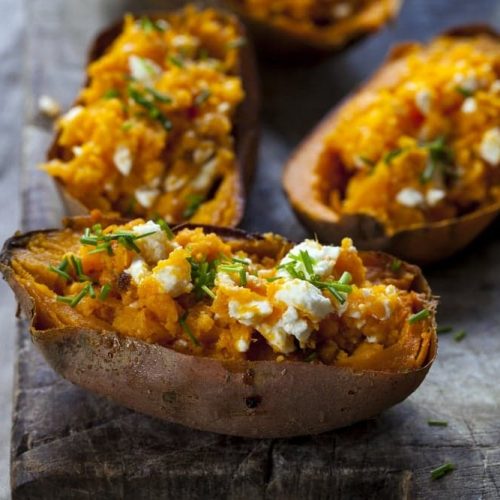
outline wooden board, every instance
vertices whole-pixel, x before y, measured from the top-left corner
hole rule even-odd
[[[500,226],[498,222],[469,249],[449,261],[426,270],[434,291],[441,296],[440,321],[467,330],[468,336],[459,344],[450,336],[441,337],[439,359],[421,388],[410,399],[375,419],[336,432],[285,440],[250,440],[199,432],[145,417],[76,388],[53,373],[30,344],[25,323],[20,323],[19,350],[12,443],[12,490],[14,499],[213,498],[423,498],[500,498],[500,305]],[[296,239],[305,235],[283,198],[280,185],[281,166],[292,148],[324,113],[377,66],[391,43],[411,37],[424,39],[449,26],[466,22],[490,20],[500,27],[500,13],[496,0],[407,0],[399,21],[377,36],[322,63],[308,67],[263,66],[264,128],[259,169],[244,226],[252,230],[274,230]],[[164,7],[166,2],[107,2],[103,0],[27,0],[26,117],[24,135],[24,230],[58,224],[60,206],[46,176],[35,169],[51,136],[50,124],[37,114],[35,103],[40,94],[54,95],[65,105],[70,105],[81,81],[85,47],[98,29],[127,9]],[[448,460],[456,464],[457,470],[439,481],[431,481],[430,471]],[[447,428],[428,427],[427,419],[449,420]]]

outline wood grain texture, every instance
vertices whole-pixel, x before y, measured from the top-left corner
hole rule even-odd
[[[439,358],[423,386],[407,401],[374,419],[333,433],[285,440],[248,440],[194,431],[148,418],[89,394],[61,379],[48,368],[30,343],[24,323],[20,328],[19,359],[12,442],[12,490],[14,499],[43,499],[270,498],[286,499],[319,498],[422,498],[500,498],[500,490],[500,312],[500,260],[500,225],[497,221],[471,248],[445,263],[426,270],[434,291],[441,296],[440,321],[467,330],[468,336],[459,344],[450,335],[441,337]],[[259,169],[243,227],[252,230],[275,230],[297,240],[305,235],[285,201],[280,186],[281,166],[293,147],[324,113],[375,68],[392,42],[409,38],[425,39],[451,25],[486,19],[500,28],[500,9],[496,0],[407,0],[398,22],[371,39],[320,64],[308,67],[263,67],[264,130]],[[50,125],[36,113],[35,100],[42,93],[55,96],[65,105],[70,105],[81,81],[85,48],[94,33],[126,9],[164,6],[166,2],[107,2],[103,0],[27,0],[29,30],[27,34],[28,61],[26,79],[28,86],[28,110],[24,136],[24,230],[57,224],[61,211],[49,180],[35,169],[51,136]],[[457,470],[439,481],[430,481],[430,471],[448,460],[456,464]],[[448,428],[428,427],[427,419],[449,420]]]

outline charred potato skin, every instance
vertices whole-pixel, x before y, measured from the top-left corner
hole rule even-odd
[[[356,371],[349,368],[297,362],[247,361],[221,361],[208,358],[186,355],[164,347],[120,336],[114,332],[71,327],[40,330],[36,328],[36,312],[33,301],[18,280],[11,266],[11,261],[17,250],[25,247],[37,231],[8,239],[0,257],[0,269],[16,295],[22,310],[31,322],[30,332],[34,343],[54,370],[69,381],[127,407],[151,416],[201,430],[231,435],[259,438],[286,437],[319,433],[372,417],[403,400],[421,384],[435,358],[437,349],[435,326],[427,361],[421,368],[408,372]],[[259,244],[264,238],[237,230],[204,226],[226,239],[243,240],[250,244]],[[419,271],[412,287],[427,296],[430,307],[434,307],[429,286]],[[88,218],[83,217],[70,220],[73,229],[83,227]],[[387,263],[393,259],[389,256],[377,252],[376,257]],[[402,264],[415,271],[415,266]]]
[[[315,60],[324,58],[330,54],[346,48],[368,36],[374,34],[396,18],[403,4],[403,0],[389,0],[387,5],[388,15],[378,21],[361,25],[342,36],[329,37],[323,36],[320,32],[313,34],[298,33],[293,30],[256,18],[243,9],[237,0],[224,0],[227,7],[232,10],[244,21],[253,37],[257,47],[265,58],[275,61],[284,61],[288,62],[305,61],[311,58]]]
[[[422,265],[426,265],[447,258],[461,250],[469,244],[490,225],[500,211],[500,202],[493,203],[456,218],[417,225],[388,234],[383,224],[375,218],[365,214],[338,214],[318,200],[310,183],[304,181],[308,174],[307,165],[314,165],[322,151],[323,139],[335,125],[339,114],[346,102],[361,95],[367,91],[384,86],[394,80],[403,62],[404,58],[414,47],[414,43],[406,42],[393,47],[378,70],[352,94],[348,96],[329,112],[297,148],[285,165],[282,182],[286,195],[296,214],[303,224],[325,241],[338,243],[346,234],[354,239],[358,248],[365,250],[382,250],[406,260]],[[440,36],[468,37],[486,35],[500,42],[500,33],[485,25],[473,25],[454,28],[444,32]]]
[[[242,219],[244,213],[246,198],[251,185],[256,164],[260,132],[259,118],[260,112],[260,87],[258,71],[252,44],[249,40],[240,50],[240,75],[245,93],[245,97],[242,103],[238,106],[235,117],[233,135],[235,139],[236,167],[238,172],[234,189],[234,197],[238,208],[236,216],[229,226],[236,227]],[[119,20],[103,30],[96,36],[89,49],[85,67],[103,55],[107,49],[122,32],[123,20]],[[79,216],[88,214],[92,207],[86,207],[83,203],[68,192],[61,181],[55,178],[54,182],[64,208],[65,213],[70,216]],[[63,149],[58,145],[59,134],[56,134],[47,152],[47,161],[62,158]],[[164,12],[146,13],[150,19],[157,20],[169,15],[169,11]],[[246,28],[238,21],[238,26],[242,37],[246,38]],[[216,9],[220,15],[232,19],[232,15],[220,9]],[[88,83],[88,79],[85,79],[82,87]],[[73,105],[78,105],[80,101],[76,100]],[[134,17],[140,17],[139,13]]]

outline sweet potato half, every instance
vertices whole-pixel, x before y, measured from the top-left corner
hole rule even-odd
[[[491,223],[500,210],[500,43],[498,33],[487,27],[469,27],[451,30],[425,45],[409,43],[396,46],[378,71],[356,92],[328,114],[295,151],[285,166],[283,184],[290,202],[301,221],[325,241],[335,242],[347,235],[354,239],[359,248],[383,250],[410,261],[424,264],[448,257],[468,244]],[[434,67],[425,79],[423,67],[428,63]],[[384,103],[386,112],[378,111],[373,103]],[[353,180],[358,183],[355,194]],[[353,192],[357,209],[353,208]]]
[[[72,109],[60,120],[62,124],[78,110],[96,102],[116,102],[117,109],[106,109],[101,115],[102,127],[116,130],[111,134],[102,133],[98,141],[109,141],[116,146],[114,155],[104,147],[96,150],[87,160],[87,165],[94,163],[102,165],[109,173],[90,190],[78,181],[85,182],[84,168],[75,166],[70,186],[63,178],[68,168],[67,162],[86,151],[89,142],[96,141],[90,135],[87,121],[85,136],[79,137],[79,131],[63,131],[60,126],[47,155],[47,162],[43,167],[54,179],[68,215],[84,215],[94,208],[126,216],[141,215],[160,215],[173,224],[189,221],[233,227],[239,223],[244,211],[245,199],[255,165],[258,142],[259,89],[257,70],[251,45],[245,36],[245,30],[235,17],[223,11],[187,9],[133,17],[136,28],[130,28],[132,16],[110,26],[99,34],[89,49],[88,69],[97,63],[102,65],[93,71],[101,79],[92,87],[93,75],[89,72],[82,90]],[[130,43],[119,39],[125,28],[143,32],[146,39]],[[118,125],[105,122],[113,112],[118,115]],[[128,50],[130,54],[127,67],[120,73],[121,66]],[[236,77],[240,79],[241,97],[233,96],[240,91],[235,82]],[[166,129],[166,139],[158,138],[162,128]],[[114,60],[102,61],[113,50]],[[131,63],[133,57],[135,70],[144,80],[138,80]],[[160,84],[148,81],[151,72]],[[217,68],[221,68],[222,80],[217,80]],[[170,38],[171,25],[175,27],[176,35]],[[143,184],[137,190],[137,180],[140,176]],[[123,140],[129,149],[123,152]],[[158,151],[156,158],[151,151]],[[233,97],[224,100],[232,92]]]
[[[322,56],[340,49],[353,42],[380,29],[388,22],[396,17],[402,4],[402,0],[333,1],[322,2],[313,0],[297,8],[292,3],[282,2],[278,9],[271,1],[264,5],[248,0],[226,0],[226,4],[236,12],[247,24],[258,45],[262,48],[266,56],[288,60],[304,56]]]
[[[54,370],[75,384],[143,413],[198,429],[232,435],[255,437],[280,437],[317,433],[344,426],[373,416],[405,399],[421,384],[436,356],[437,344],[434,316],[435,305],[428,285],[417,267],[398,261],[381,252],[359,253],[366,271],[374,282],[404,284],[409,293],[415,292],[420,307],[425,307],[426,319],[418,325],[404,319],[404,331],[397,341],[372,357],[362,355],[349,366],[349,358],[342,364],[327,364],[298,350],[284,356],[269,349],[256,353],[262,341],[238,357],[217,351],[206,354],[199,342],[186,348],[179,342],[170,345],[147,341],[120,334],[102,319],[86,316],[83,310],[57,301],[51,289],[61,285],[60,278],[46,271],[47,262],[57,262],[62,256],[61,245],[74,249],[84,228],[96,222],[86,217],[68,220],[67,229],[33,232],[16,236],[6,242],[0,260],[0,269],[16,295],[22,310],[30,319],[32,340]],[[245,252],[255,260],[262,259],[266,262],[281,258],[292,245],[281,237],[252,235],[242,231],[204,226],[202,230],[216,236],[235,251]],[[185,226],[174,230],[177,239],[182,232],[187,235]],[[121,273],[117,286],[123,288],[124,279]],[[190,303],[184,295],[183,304]]]

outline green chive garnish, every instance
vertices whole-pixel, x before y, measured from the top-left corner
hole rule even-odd
[[[393,160],[404,152],[404,148],[396,148],[394,149],[389,152],[384,156],[383,160],[387,165],[391,165],[391,164]]]
[[[437,328],[437,334],[441,334],[450,333],[452,330],[453,332],[453,327],[449,326],[442,326]]]
[[[313,352],[307,356],[304,360],[306,362],[311,362],[317,359],[318,356],[316,352]]]
[[[459,342],[463,340],[466,336],[467,335],[466,331],[462,330],[460,330],[454,334],[453,339],[457,342]]]
[[[455,91],[459,93],[465,97],[471,97],[474,95],[474,91],[470,90],[460,86],[456,86],[455,89]]]
[[[169,240],[173,240],[175,236],[172,230],[166,221],[162,218],[159,218],[155,221],[166,234]]]
[[[142,17],[140,20],[140,26],[143,31],[148,32],[153,32],[155,31],[160,32],[164,32],[165,30],[163,26],[158,22],[156,22],[147,17]]]
[[[105,301],[109,294],[112,288],[110,284],[104,284],[101,289],[99,294],[98,299],[101,301]]]
[[[182,68],[184,68],[184,62],[182,58],[180,56],[176,55],[171,55],[169,58],[169,62],[177,67]]]
[[[398,272],[400,270],[402,265],[402,261],[398,259],[393,259],[391,262],[390,266],[390,270],[394,273]]]
[[[435,469],[431,471],[431,476],[433,480],[439,479],[441,478],[455,469],[455,468],[454,464],[450,463],[446,463]]]
[[[119,97],[120,95],[119,91],[116,89],[109,89],[103,94],[103,98],[106,99],[110,99]]]
[[[197,106],[200,106],[210,98],[211,94],[211,90],[207,88],[206,88],[202,90],[201,90],[199,94],[196,96],[194,101]]]
[[[186,323],[187,313],[185,314],[180,319],[179,317],[179,322],[182,328],[191,341],[195,346],[200,346],[200,344],[198,340],[194,335],[191,330],[188,324]]]
[[[61,277],[67,281],[71,281],[71,277],[66,271],[66,270],[69,264],[67,257],[64,257],[60,264],[56,267],[52,265],[49,265],[49,270],[57,274]]]
[[[202,195],[193,194],[186,196],[187,205],[183,212],[183,217],[187,219],[191,218],[196,212],[204,201],[205,197]]]
[[[443,420],[428,420],[427,422],[429,426],[444,427],[448,426],[448,422]]]
[[[431,312],[427,309],[422,309],[422,310],[412,315],[408,318],[408,323],[413,324],[417,322],[425,319],[429,317]]]

